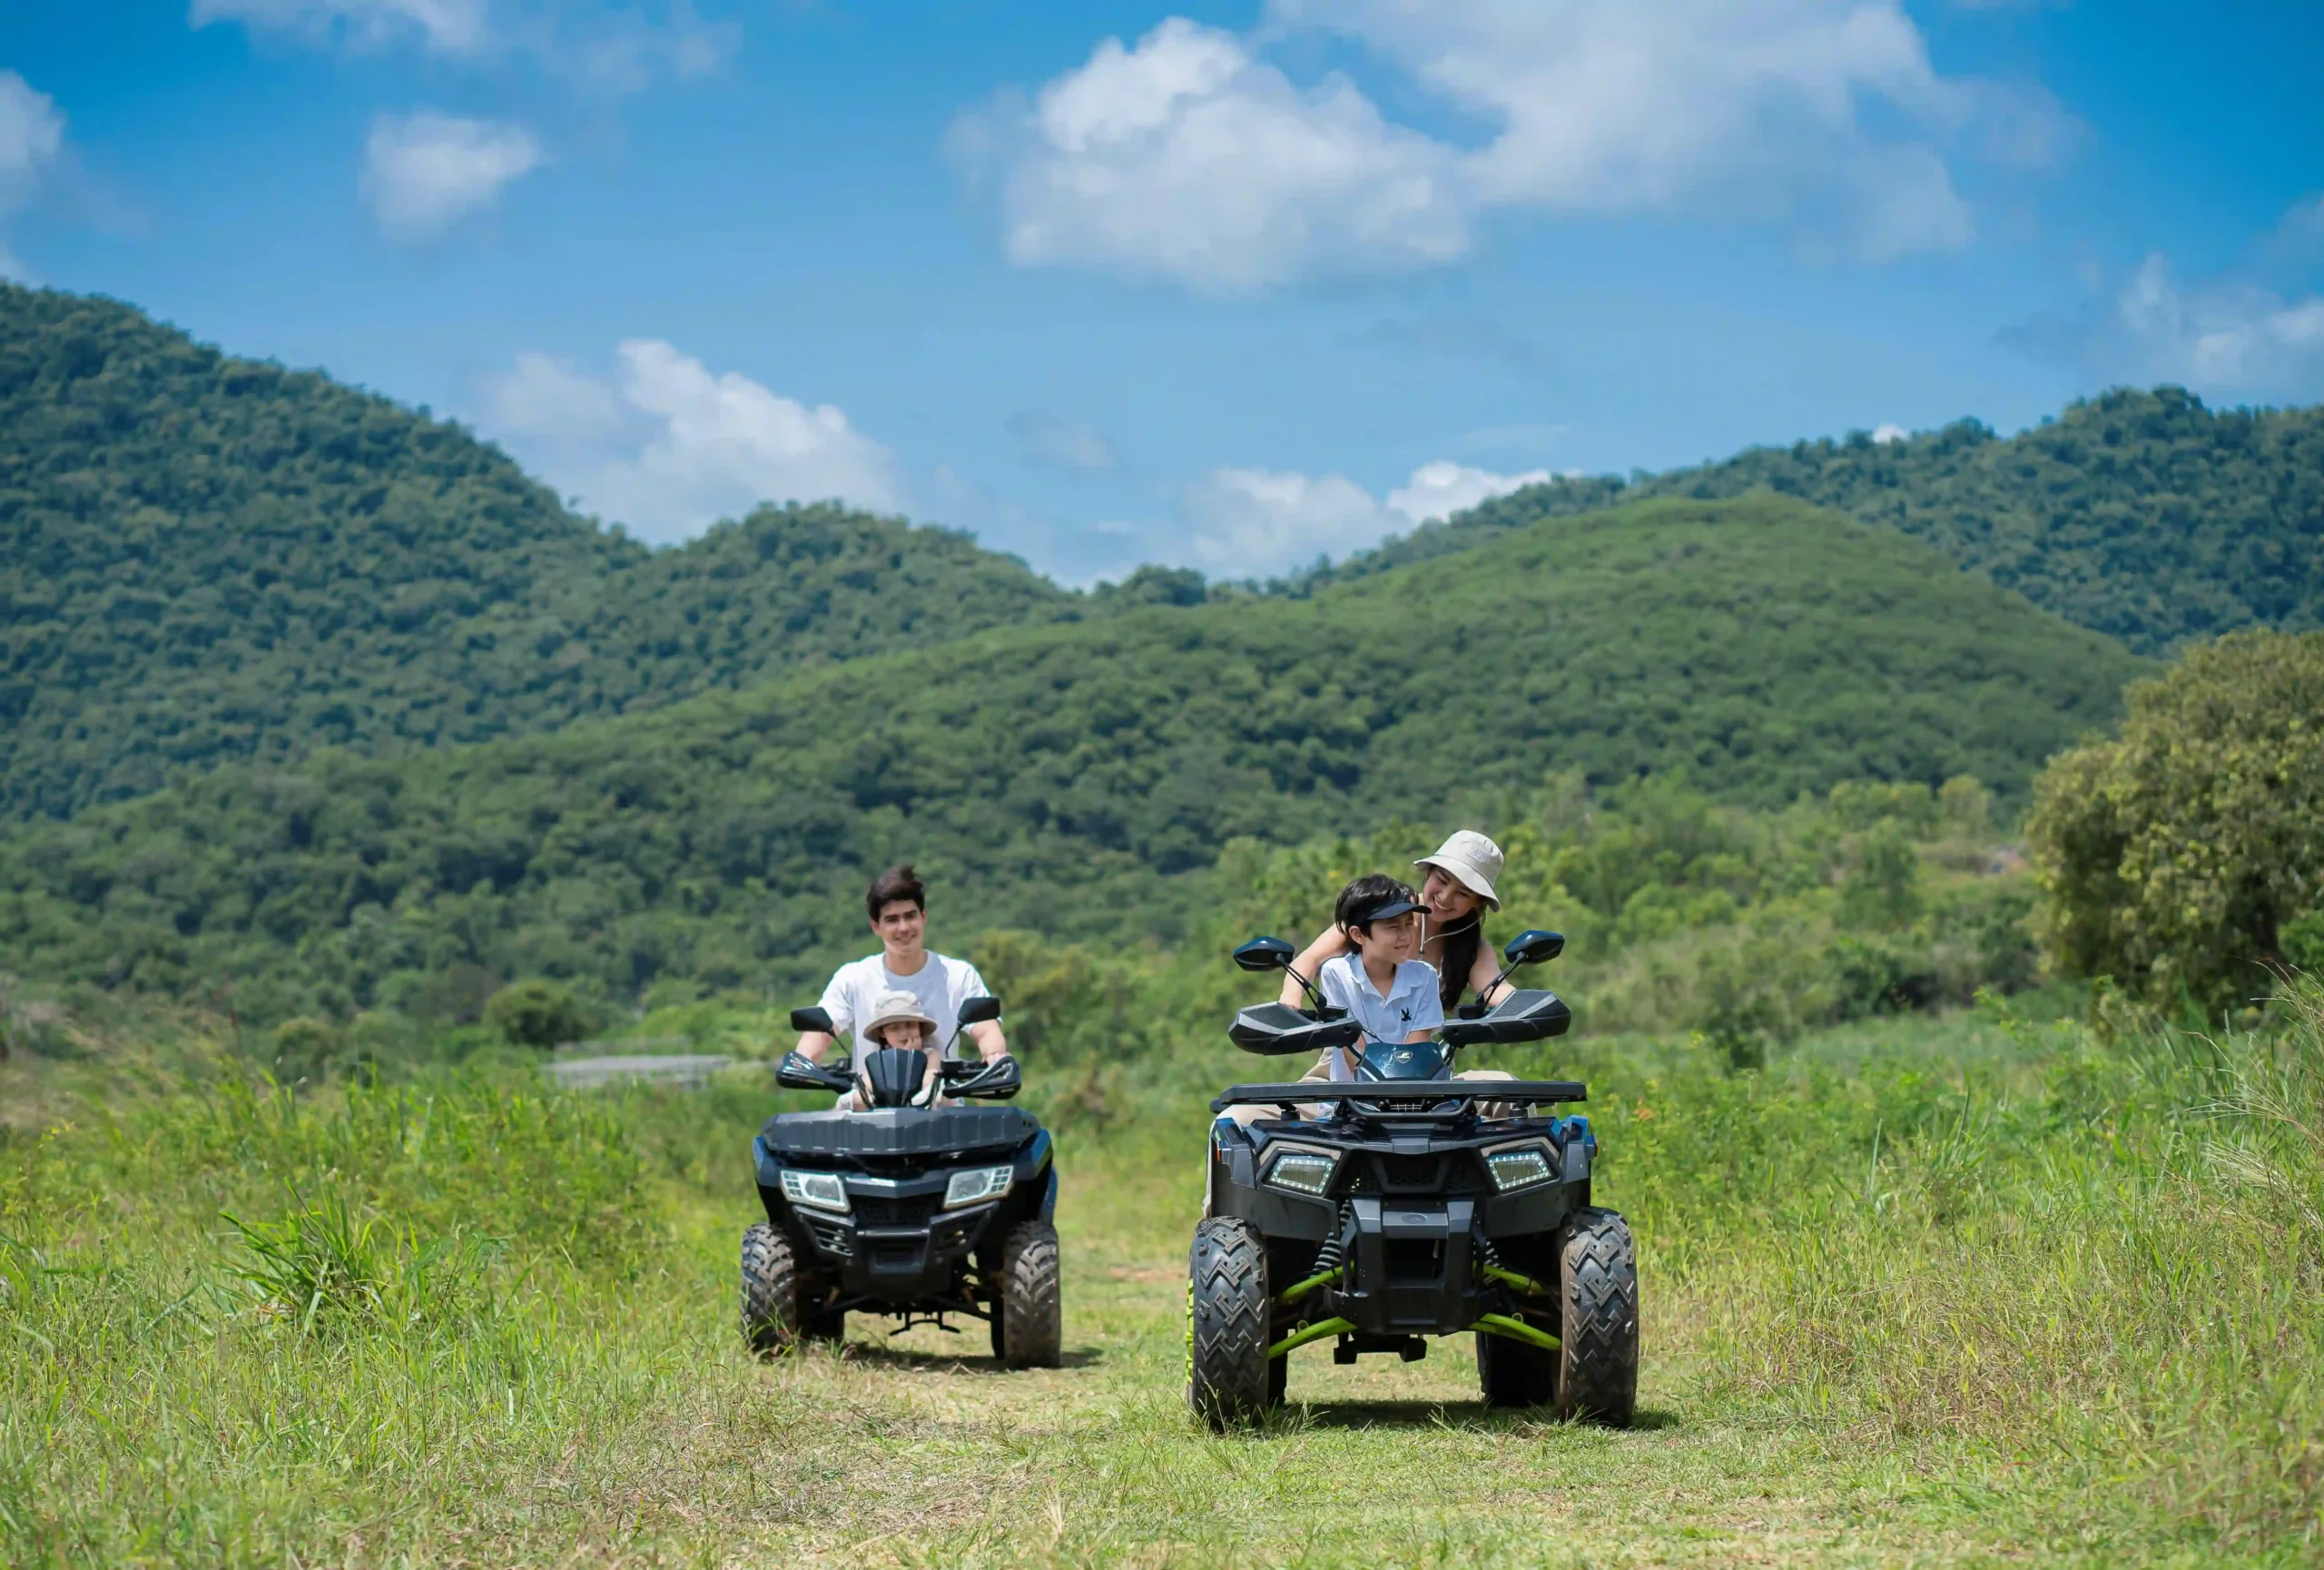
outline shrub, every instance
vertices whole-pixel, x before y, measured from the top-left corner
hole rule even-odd
[[[2290,636],[2251,631],[2196,648],[2163,676],[2132,687],[2122,738],[2089,744],[2059,755],[2038,779],[2026,837],[2044,900],[2039,925],[2052,964],[2068,975],[2111,978],[2157,1004],[2188,997],[2212,1006],[2266,989],[2266,971],[2285,965],[2287,931],[2305,934],[2297,919],[2318,906],[2324,871],[2324,632]]]
[[[484,1023],[514,1045],[546,1049],[581,1039],[588,1033],[588,1018],[581,1002],[567,990],[545,979],[531,978],[516,982],[496,992],[484,1009]]]

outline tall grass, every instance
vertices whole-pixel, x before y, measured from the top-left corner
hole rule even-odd
[[[2060,1517],[2099,1532],[2162,1520],[2216,1545],[2324,1543],[2324,993],[2303,982],[2279,1000],[2276,1029],[2211,1038],[2155,1027],[2106,1050],[2076,1027],[2056,1031],[2038,1085],[1965,1085],[1946,1116],[1813,1187],[1768,1238],[1734,1228],[1702,1248],[1695,1289],[1712,1306],[1717,1368],[1733,1389],[1801,1418],[1835,1424],[1852,1444],[1966,1446],[1998,1463],[2054,1463],[2080,1485],[2059,1491]]]
[[[0,1138],[0,1563],[432,1563],[837,1554],[886,1532],[876,1558],[1040,1557],[1009,1534],[1010,1501],[1037,1491],[1059,1520],[1169,1522],[1171,1489],[1192,1486],[1292,1561],[1338,1562],[1342,1539],[1286,1537],[1276,1460],[1327,1445],[1335,1470],[1300,1485],[1358,1513],[1419,1437],[1329,1428],[1226,1445],[1184,1425],[1170,1381],[1206,1096],[1250,1063],[1191,1039],[1037,1076],[1036,1099],[1061,1127],[1073,1338],[1095,1366],[1059,1375],[1029,1409],[992,1383],[876,1400],[840,1366],[768,1371],[749,1365],[731,1330],[733,1235],[753,1206],[744,1151],[770,1097],[741,1076],[703,1091],[544,1096],[524,1081],[443,1074],[295,1095],[201,1054],[42,1128]],[[2024,1020],[1997,1004],[1937,1020],[1865,1022],[1739,1072],[1717,1043],[1664,1039],[1552,1042],[1502,1066],[1588,1078],[1603,1154],[1597,1197],[1631,1215],[1642,1240],[1649,1431],[1558,1454],[1616,1493],[1731,1431],[1782,1437],[1784,1466],[1820,1474],[1838,1520],[1868,1457],[1981,1500],[2007,1535],[2121,1557],[2313,1555],[2324,1501],[2324,993],[2290,991],[2261,1031],[2218,1036]],[[1426,1481],[1431,1498],[1471,1477],[1482,1513],[1522,1506],[1544,1429],[1466,1418],[1442,1432],[1467,1471]],[[1317,1400],[1330,1375],[1300,1373],[1294,1395]]]

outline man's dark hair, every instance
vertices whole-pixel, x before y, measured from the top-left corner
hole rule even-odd
[[[1352,932],[1370,935],[1369,912],[1393,901],[1417,901],[1417,896],[1411,885],[1382,873],[1362,876],[1350,883],[1339,895],[1334,907],[1334,923]]]
[[[924,913],[926,909],[925,889],[910,863],[890,867],[872,880],[865,896],[868,918],[876,923],[885,905],[897,901],[909,900]]]

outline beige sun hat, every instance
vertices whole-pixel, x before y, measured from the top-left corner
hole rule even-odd
[[[877,997],[871,1018],[861,1027],[861,1037],[866,1040],[876,1040],[881,1031],[889,1024],[908,1021],[917,1022],[933,1030],[939,1028],[938,1022],[925,1012],[918,998],[911,992],[900,989],[884,992]]]
[[[1504,854],[1493,841],[1482,833],[1464,829],[1453,832],[1434,854],[1415,861],[1414,866],[1438,869],[1480,896],[1496,911],[1501,905],[1493,884],[1503,869]]]

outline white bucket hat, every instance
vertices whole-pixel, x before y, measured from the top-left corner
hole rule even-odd
[[[918,1022],[932,1030],[939,1028],[938,1022],[926,1013],[917,997],[906,991],[893,990],[881,993],[876,1000],[871,1018],[862,1026],[861,1034],[863,1039],[875,1041],[885,1025],[906,1021]]]
[[[1440,870],[1478,895],[1493,910],[1501,908],[1493,884],[1504,864],[1503,853],[1494,842],[1482,833],[1464,829],[1453,832],[1434,854],[1415,861],[1414,866]]]

